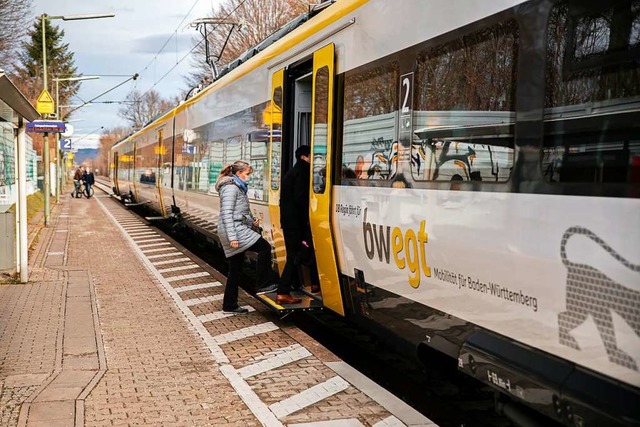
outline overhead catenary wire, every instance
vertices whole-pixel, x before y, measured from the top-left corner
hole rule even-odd
[[[67,116],[86,105],[91,103],[97,99],[114,90],[131,80],[136,80],[139,76],[137,73],[122,82],[102,93],[93,98],[88,101],[85,102],[79,106],[69,111],[66,115]]]
[[[180,27],[191,13],[199,1],[200,0],[195,0],[195,1],[189,10],[185,15],[174,31],[172,33],[167,39],[160,49],[156,54],[142,70],[138,74],[142,76],[147,70],[151,65],[158,57],[174,36],[175,35],[177,36],[177,32]],[[136,86],[132,89],[135,90],[137,83],[136,82]],[[176,38],[177,43],[177,37]]]
[[[143,98],[152,90],[184,60],[199,46],[204,42],[204,38],[202,40],[195,44],[193,48],[191,49],[159,79],[140,97]],[[238,10],[247,0],[242,0],[234,9],[225,16],[222,20],[226,20],[228,18]],[[212,31],[216,29],[220,24],[218,24],[212,28]]]

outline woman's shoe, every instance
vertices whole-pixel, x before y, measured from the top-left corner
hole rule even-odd
[[[303,301],[299,298],[297,298],[287,294],[276,295],[276,303],[279,304],[297,304]]]
[[[242,307],[236,307],[236,308],[229,310],[227,310],[223,309],[223,313],[245,314],[249,312],[250,311],[246,308]]]

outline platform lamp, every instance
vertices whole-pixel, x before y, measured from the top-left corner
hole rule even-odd
[[[48,90],[47,86],[47,69],[46,46],[46,28],[45,21],[50,20],[61,19],[65,21],[72,20],[81,20],[96,19],[114,17],[116,14],[93,14],[71,15],[50,16],[46,14],[43,14],[39,17],[41,21],[42,41],[43,78],[43,89]],[[44,132],[44,146],[43,161],[45,165],[44,170],[44,207],[45,225],[49,225],[50,221],[50,182],[49,165],[50,161],[49,156],[49,149],[48,134]]]
[[[51,79],[56,83],[56,96],[55,100],[56,110],[56,115],[57,119],[62,121],[63,117],[62,118],[60,114],[59,95],[59,81],[75,81],[92,80],[99,79],[101,76],[76,76],[78,77],[59,78],[55,78]],[[59,145],[60,137],[59,132],[56,137],[56,175],[57,179],[56,188],[56,202],[59,203],[60,199],[62,181],[61,164],[61,150]]]

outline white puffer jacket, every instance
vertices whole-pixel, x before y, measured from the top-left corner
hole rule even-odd
[[[219,193],[220,201],[220,212],[218,222],[218,236],[222,245],[227,258],[247,250],[262,237],[257,232],[251,229],[254,217],[250,210],[249,200],[245,192],[237,185],[232,177],[223,177],[216,185],[216,189]],[[232,248],[229,242],[237,240],[239,244],[237,248]]]

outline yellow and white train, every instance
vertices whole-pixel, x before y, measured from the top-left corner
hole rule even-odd
[[[569,426],[640,425],[640,27],[640,0],[493,0],[342,0],[327,3],[294,21],[223,69],[215,83],[112,147],[112,181],[120,194],[150,206],[167,219],[177,213],[186,225],[215,238],[219,201],[213,185],[223,165],[238,159],[248,160],[255,169],[248,189],[253,208],[263,219],[265,236],[274,244],[274,265],[283,268],[285,251],[279,224],[279,180],[292,165],[294,150],[301,144],[312,145],[312,181],[309,191],[312,232],[321,284],[320,305],[401,343],[427,361],[434,350],[449,355],[462,371],[491,386],[523,416],[532,411]]]

